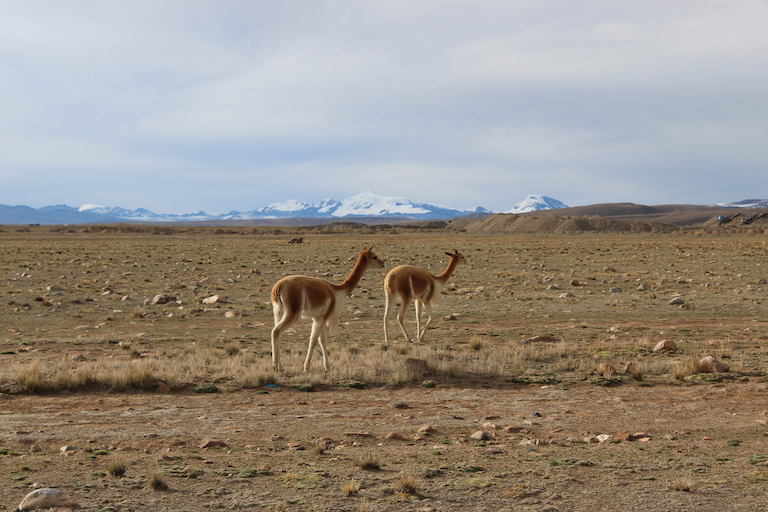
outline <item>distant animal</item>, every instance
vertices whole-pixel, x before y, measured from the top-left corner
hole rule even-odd
[[[405,313],[411,303],[415,301],[417,334],[413,341],[423,341],[424,335],[432,319],[432,308],[437,302],[443,286],[455,271],[458,265],[466,262],[464,256],[455,249],[452,253],[446,252],[450,259],[446,268],[442,274],[435,276],[425,269],[410,265],[403,265],[393,268],[386,276],[384,282],[385,301],[384,328],[385,344],[389,342],[388,324],[393,304],[398,296],[401,300],[401,308],[397,315],[397,319],[406,340],[411,340],[403,321]],[[424,326],[420,326],[422,309],[427,313],[427,320]]]
[[[296,237],[298,238],[294,238],[290,239],[288,243],[295,244],[302,244],[303,242],[303,237]]]
[[[337,323],[347,298],[358,284],[368,267],[379,268],[383,267],[383,261],[373,252],[373,247],[361,251],[351,272],[343,282],[337,285],[320,278],[297,275],[284,277],[275,284],[271,293],[275,325],[271,333],[271,343],[273,368],[278,372],[282,371],[279,355],[280,336],[301,318],[312,319],[312,324],[307,355],[304,364],[304,372],[308,371],[315,345],[319,344],[322,353],[324,370],[328,371],[328,366],[325,348],[326,332]]]

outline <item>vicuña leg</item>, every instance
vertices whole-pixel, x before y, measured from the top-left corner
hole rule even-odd
[[[326,371],[328,371],[327,357],[324,345],[324,342],[326,330],[326,325],[324,320],[313,319],[308,351],[304,364],[304,372],[308,371],[313,352],[316,344],[319,344],[323,359],[323,366]]]

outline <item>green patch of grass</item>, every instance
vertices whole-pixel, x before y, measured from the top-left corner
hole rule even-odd
[[[199,384],[193,387],[192,391],[196,393],[217,393],[220,391],[218,387],[211,383],[202,383],[204,384]]]

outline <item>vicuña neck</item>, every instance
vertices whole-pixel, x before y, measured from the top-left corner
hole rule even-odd
[[[363,251],[358,258],[353,269],[345,280],[340,285],[334,285],[337,289],[345,291],[346,295],[350,295],[354,289],[359,283],[367,267],[367,264],[365,251]]]
[[[438,276],[435,276],[437,280],[441,282],[441,283],[445,283],[450,277],[454,272],[459,262],[459,257],[451,256],[450,260],[446,268],[443,273]]]

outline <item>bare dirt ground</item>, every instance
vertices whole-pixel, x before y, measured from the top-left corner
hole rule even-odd
[[[762,510],[768,506],[768,409],[765,236],[717,235],[472,236],[459,233],[322,234],[304,237],[302,245],[285,243],[293,236],[199,230],[165,232],[161,234],[32,230],[23,234],[7,227],[0,235],[0,331],[0,510],[13,510],[35,486],[59,488],[76,498],[84,510],[138,511],[151,510],[473,511]],[[330,373],[321,372],[318,358],[308,376],[299,371],[310,326],[305,322],[285,340],[286,375],[270,374],[268,293],[275,280],[289,273],[318,274],[339,283],[365,243],[387,260],[387,268],[365,276],[329,343]],[[470,263],[457,271],[422,347],[399,338],[387,351],[382,347],[383,277],[385,270],[406,261],[440,273],[452,248],[463,251]],[[75,385],[61,375],[153,363],[149,383],[120,389],[103,377]],[[684,370],[708,353],[730,364],[728,373],[704,374]],[[408,357],[426,361],[427,369],[406,379],[393,377]],[[193,348],[207,351],[209,361],[194,368],[176,369]],[[646,373],[636,380],[621,371],[627,362],[642,364]],[[653,354],[655,343],[674,339],[678,348],[672,353]],[[242,383],[243,366],[225,367],[249,360],[258,378]],[[161,292],[177,298],[167,305],[147,302]],[[149,488],[153,474],[167,484],[166,491]],[[109,474],[118,462],[126,466],[122,478]],[[215,294],[227,297],[211,306],[201,300]],[[40,381],[28,378],[35,364]]]

